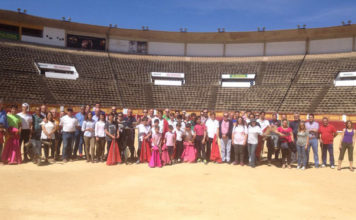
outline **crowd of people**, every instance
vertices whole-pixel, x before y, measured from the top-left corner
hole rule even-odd
[[[279,115],[273,112],[271,121],[265,118],[265,112],[240,111],[230,112],[224,112],[222,120],[217,120],[215,113],[205,109],[198,115],[194,113],[188,115],[185,111],[155,110],[143,110],[143,115],[139,117],[133,115],[130,108],[125,113],[117,111],[116,107],[112,107],[111,112],[106,114],[101,108],[100,104],[81,106],[80,112],[74,114],[72,107],[59,112],[54,108],[48,111],[47,106],[36,107],[33,114],[29,114],[29,104],[23,103],[20,113],[16,105],[11,106],[9,113],[4,109],[2,100],[0,100],[0,153],[3,164],[16,164],[30,162],[40,165],[53,163],[57,161],[65,162],[84,159],[89,163],[105,162],[109,165],[121,163],[131,164],[136,163],[147,163],[151,167],[160,167],[184,162],[195,163],[225,163],[242,166],[247,165],[253,168],[265,162],[269,167],[273,164],[285,168],[292,168],[291,164],[296,163],[298,169],[304,170],[310,167],[309,162],[310,148],[313,152],[315,168],[330,166],[335,169],[334,152],[334,138],[338,135],[335,128],[325,116],[320,124],[314,120],[314,114],[309,114],[308,121],[301,121],[299,114],[294,114],[294,120],[288,122],[286,114]],[[347,120],[345,128],[341,133],[340,151],[337,170],[341,170],[341,165],[346,151],[348,151],[349,169],[353,172],[353,150],[356,139],[352,122]],[[138,146],[136,151],[134,146],[136,128],[138,132]],[[267,145],[267,158],[262,158],[263,147]],[[321,149],[322,159],[321,164],[319,160],[318,145]],[[329,164],[327,164],[327,153],[329,153]],[[20,152],[23,145],[23,156]]]

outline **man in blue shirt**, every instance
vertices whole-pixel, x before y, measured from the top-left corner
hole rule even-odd
[[[99,121],[99,118],[101,114],[105,114],[105,112],[101,110],[101,106],[98,102],[96,105],[95,103],[95,108],[93,112],[92,110],[93,118],[92,118],[95,122]]]
[[[7,115],[6,111],[3,108],[3,101],[4,100],[0,99],[0,124],[3,124],[6,129],[8,128]]]
[[[81,129],[83,123],[85,119],[85,105],[81,106],[80,111],[75,116],[75,117],[78,121],[78,125],[76,129],[75,136],[75,142],[73,152],[73,159],[76,159],[78,150],[79,148],[79,154],[80,158],[82,157],[83,137],[83,133]]]
[[[3,101],[4,100],[0,99],[0,124],[2,124],[6,130],[8,128],[7,115],[6,111],[3,108]],[[3,146],[1,142],[0,144],[0,157],[2,154],[2,150]],[[1,162],[1,157],[0,160]]]

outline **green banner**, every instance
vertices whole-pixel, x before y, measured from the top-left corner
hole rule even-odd
[[[247,78],[247,74],[230,74],[230,78]]]
[[[19,40],[19,34],[6,32],[2,31],[0,31],[0,38],[3,39],[18,40]]]

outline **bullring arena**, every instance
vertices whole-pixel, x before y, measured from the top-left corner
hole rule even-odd
[[[104,112],[110,113],[111,106],[116,106],[119,112],[126,114],[128,109],[133,109],[134,118],[141,118],[144,109],[158,109],[185,110],[190,115],[206,109],[215,113],[220,120],[225,112],[246,111],[258,112],[265,111],[267,119],[271,119],[274,111],[292,121],[295,112],[300,113],[301,119],[306,121],[311,113],[315,114],[315,119],[321,125],[323,117],[327,117],[339,133],[334,140],[335,167],[338,162],[341,131],[345,128],[345,120],[356,121],[356,24],[322,28],[255,32],[187,33],[144,30],[135,30],[91,25],[45,18],[0,9],[0,96],[4,104],[4,110],[9,111],[14,104],[20,107],[22,103],[29,103],[31,113],[45,103],[49,111],[55,108],[57,113],[70,107],[77,113],[82,105],[100,103]],[[282,169],[279,161],[272,160],[272,166],[267,165],[267,145],[262,150],[262,158],[255,168],[227,163],[182,163],[150,169],[147,163],[133,163],[108,166],[104,163],[88,163],[83,159],[67,162],[50,159],[48,164],[35,165],[31,162],[0,166],[0,219],[7,219],[172,219],[222,219],[233,218],[256,219],[355,219],[356,172],[350,172],[347,153],[341,170],[331,169],[328,154],[327,166],[318,169],[313,166],[313,152],[310,152],[309,168],[305,170],[296,169],[297,163],[292,163],[292,169]],[[135,155],[138,147],[137,132],[136,128]],[[92,49],[82,42],[92,42]],[[323,160],[319,146],[319,161]]]

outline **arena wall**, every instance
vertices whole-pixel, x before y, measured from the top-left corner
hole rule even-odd
[[[312,54],[332,53],[345,52],[351,52],[353,48],[353,38],[341,38],[337,39],[331,39],[315,40],[311,40],[310,43],[309,53]]]
[[[292,41],[290,42],[270,42],[266,43],[266,54],[267,56],[284,55],[298,55],[305,54],[306,50],[306,42],[304,41]]]
[[[263,56],[264,50],[264,44],[262,43],[244,43],[240,44],[226,44],[226,50],[225,55],[233,57],[234,56]]]
[[[185,45],[182,43],[174,43],[156,42],[149,42],[148,45],[148,53],[154,55],[163,55],[180,56],[184,56],[185,54]]]
[[[223,56],[224,45],[222,44],[187,44],[187,56]]]

